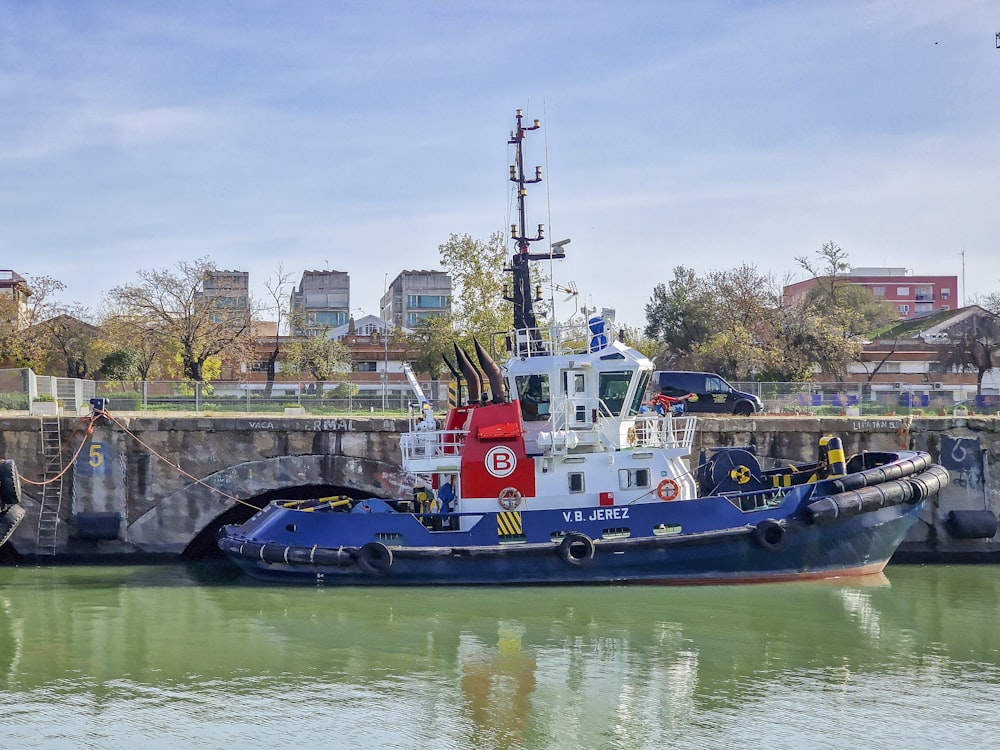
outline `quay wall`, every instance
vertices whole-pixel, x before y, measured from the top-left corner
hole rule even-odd
[[[48,460],[42,427],[51,428],[52,419],[20,415],[0,416],[0,456],[15,459],[22,478],[24,520],[0,554],[0,560],[17,557],[102,560],[138,559],[151,556],[181,559],[214,554],[214,532],[221,524],[242,522],[270,499],[311,493],[390,497],[407,493],[410,484],[399,464],[399,436],[406,428],[405,420],[371,418],[253,417],[169,417],[59,418],[61,454]],[[952,484],[926,508],[899,551],[902,558],[924,561],[982,561],[1000,551],[1000,536],[988,539],[955,539],[946,522],[950,511],[983,510],[1000,513],[1000,489],[994,486],[990,469],[1000,452],[997,417],[804,417],[758,416],[747,418],[699,418],[693,461],[702,447],[752,446],[759,457],[815,461],[819,438],[829,433],[841,437],[847,455],[865,450],[887,450],[902,447],[925,451],[951,471]],[[39,519],[54,512],[59,517],[53,533],[46,532]]]

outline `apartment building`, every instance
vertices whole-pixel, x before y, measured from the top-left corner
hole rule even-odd
[[[452,284],[452,277],[443,271],[433,270],[403,270],[389,285],[380,302],[380,317],[396,328],[413,328],[429,317],[447,315],[451,314]]]
[[[347,324],[350,317],[350,278],[347,272],[332,270],[303,271],[298,287],[292,291],[291,306],[292,334],[297,335],[325,335],[331,330]]]
[[[854,268],[838,277],[848,283],[864,286],[870,290],[875,298],[891,304],[896,309],[900,320],[911,319],[933,313],[955,309],[962,305],[958,297],[958,277],[945,275],[914,275],[906,268]],[[794,304],[821,280],[815,277],[785,286],[782,290],[786,304]]]

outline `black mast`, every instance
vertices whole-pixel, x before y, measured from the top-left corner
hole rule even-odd
[[[522,125],[523,112],[519,108],[516,112],[516,127],[507,143],[515,145],[515,164],[510,166],[510,180],[517,185],[518,223],[511,225],[511,238],[516,241],[517,248],[512,260],[511,272],[513,285],[512,296],[507,298],[514,303],[514,328],[516,334],[527,334],[527,340],[523,341],[518,335],[518,349],[521,354],[541,353],[541,340],[533,308],[534,299],[531,288],[529,262],[546,259],[564,257],[564,251],[560,248],[544,253],[530,253],[530,243],[544,240],[544,224],[538,224],[536,237],[527,237],[525,200],[527,193],[526,185],[542,182],[541,166],[536,166],[534,179],[525,178],[522,144],[527,132],[539,129],[541,124],[536,118],[531,126]]]

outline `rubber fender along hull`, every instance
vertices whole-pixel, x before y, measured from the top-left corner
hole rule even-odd
[[[926,471],[900,479],[885,481],[880,484],[842,492],[818,499],[806,506],[805,511],[807,518],[814,523],[827,523],[842,518],[887,507],[908,503],[918,502],[936,494],[949,485],[950,476],[947,470],[937,465],[932,465]]]
[[[824,494],[835,494],[877,485],[889,481],[901,479],[917,474],[933,466],[929,454],[920,452],[910,457],[896,460],[883,466],[878,466],[850,473],[845,476],[824,480],[817,483],[817,492]],[[867,453],[858,455],[859,459],[881,460],[877,457],[884,455],[887,457],[892,454]]]
[[[563,540],[547,544],[469,547],[429,547],[385,546],[329,549],[285,547],[229,537],[220,538],[220,545],[247,574],[264,581],[325,585],[400,586],[444,585],[653,584],[696,584],[782,581],[880,572],[916,519],[918,504],[905,503],[824,524],[768,519],[754,525],[701,534],[637,538],[621,540],[593,538],[581,532],[572,532]]]

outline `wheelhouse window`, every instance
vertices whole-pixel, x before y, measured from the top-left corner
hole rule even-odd
[[[624,416],[633,416],[639,414],[646,391],[648,385],[652,375],[651,371],[645,370],[640,373],[638,382],[628,413]]]
[[[550,388],[548,375],[534,374],[515,376],[515,385],[521,405],[522,416],[525,422],[548,420],[550,412]]]
[[[599,394],[602,410],[612,416],[619,416],[623,409],[633,371],[619,371],[617,372],[600,372],[599,377]]]

